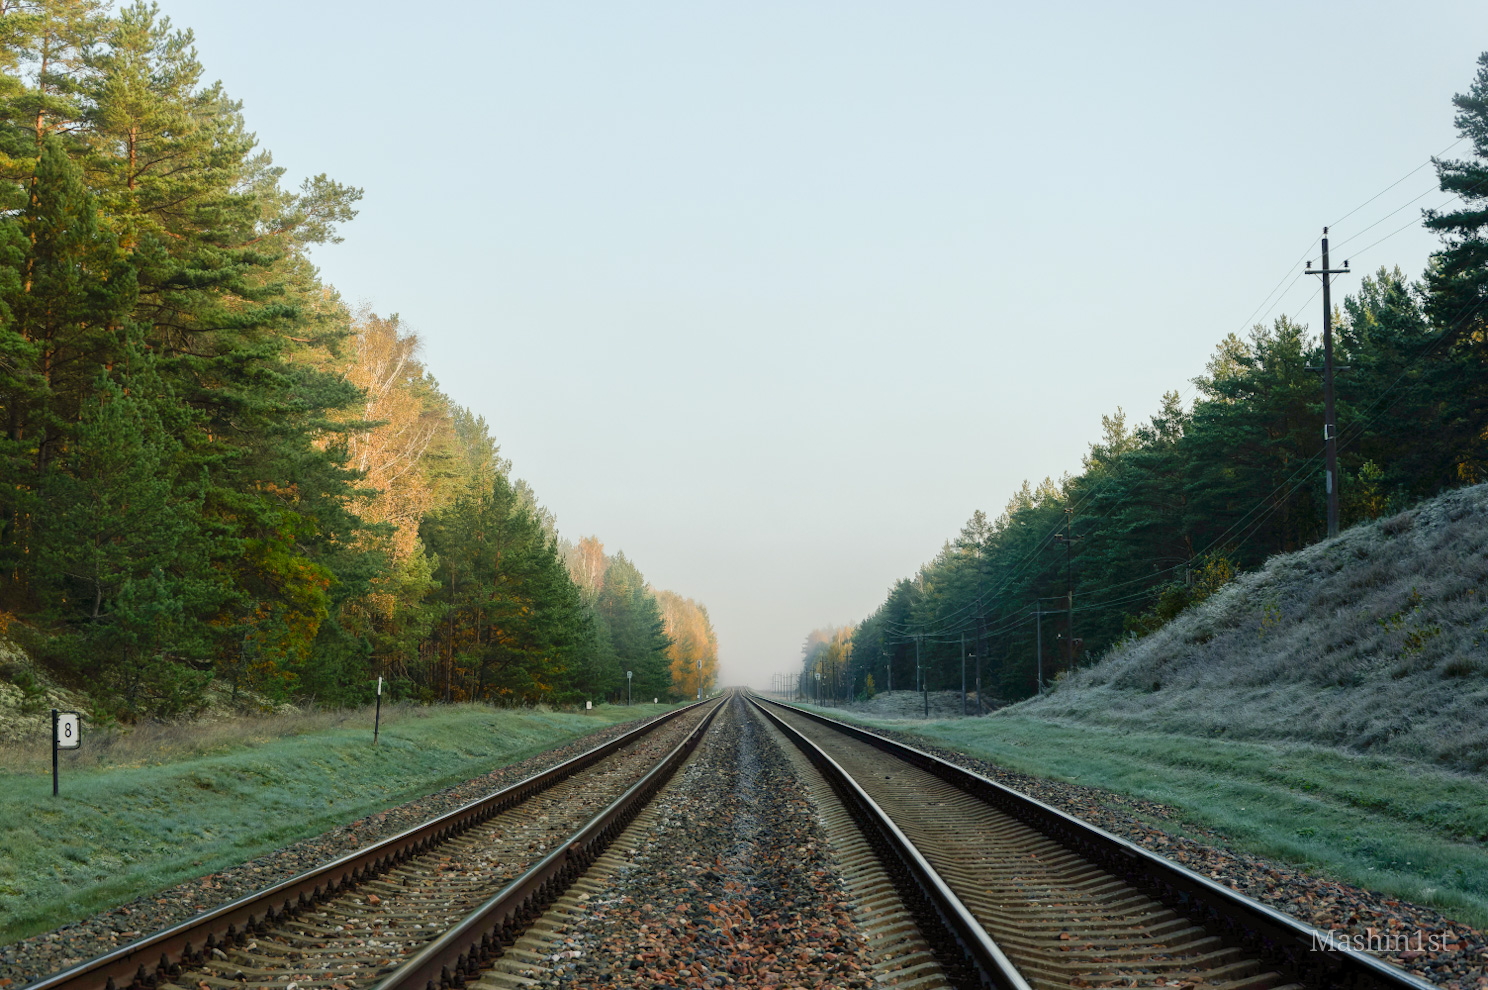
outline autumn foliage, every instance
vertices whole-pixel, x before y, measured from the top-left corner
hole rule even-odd
[[[706,692],[716,685],[718,658],[717,638],[705,607],[672,591],[661,591],[657,595],[670,644],[667,648],[668,669],[673,686],[684,697],[697,697],[700,692]]]

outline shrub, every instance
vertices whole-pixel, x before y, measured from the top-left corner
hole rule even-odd
[[[1204,557],[1203,562],[1186,583],[1171,583],[1162,588],[1153,607],[1140,615],[1128,615],[1124,620],[1124,631],[1140,638],[1149,635],[1192,607],[1206,601],[1234,579],[1238,573],[1227,549],[1212,552]],[[1206,642],[1212,637],[1212,633],[1207,633],[1193,642]]]

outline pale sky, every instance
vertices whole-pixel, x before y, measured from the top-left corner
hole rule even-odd
[[[367,192],[344,243],[315,251],[323,275],[348,301],[400,316],[423,337],[423,359],[450,396],[486,417],[505,452],[573,540],[592,533],[636,561],[650,581],[705,603],[720,637],[724,682],[757,684],[794,665],[810,628],[862,619],[898,578],[913,574],[979,507],[996,516],[1021,481],[1076,470],[1104,412],[1150,416],[1165,390],[1186,388],[1222,336],[1282,311],[1319,326],[1315,279],[1294,279],[1321,230],[1455,142],[1450,96],[1468,88],[1488,35],[1485,3],[1022,4],[931,2],[441,3],[161,0],[176,25],[193,27],[208,74],[244,103],[249,125],[294,179],[324,171]],[[1359,271],[1395,263],[1416,276],[1435,241],[1415,226],[1361,251],[1443,200],[1428,166],[1336,225],[1337,254]],[[1284,277],[1281,308],[1261,307]]]

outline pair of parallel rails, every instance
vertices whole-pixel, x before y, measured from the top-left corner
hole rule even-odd
[[[883,756],[881,769],[908,765],[1053,842],[1100,873],[1136,890],[1264,965],[1286,985],[1361,990],[1427,990],[1430,985],[1367,954],[1333,948],[1323,933],[1166,859],[1045,804],[935,756],[807,710],[755,697],[750,700],[818,768],[878,853],[951,982],[959,986],[1030,990],[1030,983],[974,912],[933,864],[934,850],[920,849],[864,785],[795,723],[806,718],[816,730],[871,746]],[[451,990],[475,981],[612,842],[695,749],[725,700],[680,708],[539,774],[357,852],[29,985],[22,990],[152,990],[243,946],[379,879],[405,864],[436,853],[442,846],[601,762],[673,719],[707,708],[695,727],[637,782],[498,893],[381,974],[374,990]]]
[[[721,704],[707,701],[669,712],[547,770],[351,854],[28,985],[22,990],[152,990],[225,957],[227,950],[249,947],[272,931],[301,927],[332,905],[410,864],[435,856],[463,836],[603,762],[663,726],[700,709],[707,710],[696,726],[653,767],[581,828],[461,920],[401,960],[377,981],[377,990],[424,990],[428,987],[462,987],[501,954],[562,890],[586,869],[658,791],[698,744]],[[305,963],[300,970],[330,969]]]
[[[1033,913],[1021,906],[1004,869],[1001,875],[968,858],[1053,860],[1073,878],[1055,906],[1069,914],[1096,915],[1103,900],[1111,907],[1094,927],[1123,932],[1132,945],[1148,932],[1172,931],[1169,954],[1179,961],[1121,951],[1122,937],[1093,938],[1108,970],[1072,985],[1151,985],[1168,964],[1180,969],[1192,955],[1179,928],[1184,923],[1224,949],[1200,954],[1216,962],[1214,980],[1165,977],[1165,985],[1276,986],[1360,990],[1430,990],[1431,985],[1367,953],[1342,949],[1327,934],[1150,851],[990,779],[921,750],[809,710],[756,696],[754,702],[820,770],[881,854],[954,983],[1011,990],[1029,990],[1036,971],[1042,971],[1041,986],[1072,954],[1069,932],[1018,931],[1016,915]],[[914,784],[914,798],[888,811],[869,792],[893,799],[893,787],[866,786],[810,736],[829,742],[842,736],[882,753],[881,764],[858,760],[860,779],[907,764],[925,776]],[[995,813],[996,825],[981,817],[980,828],[1004,833],[989,843],[964,842],[965,820],[940,821],[956,793]],[[984,920],[1003,911],[1014,916],[1004,950],[966,901],[1001,880],[1004,888],[978,904]],[[905,835],[910,827],[929,839],[924,849]],[[806,734],[795,724],[803,720],[829,731]],[[1030,881],[1031,897],[1049,896]],[[1011,961],[1015,940],[1022,969]]]

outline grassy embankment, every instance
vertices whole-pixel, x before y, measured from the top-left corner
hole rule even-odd
[[[45,744],[0,747],[0,943],[9,942],[195,877],[240,863],[287,844],[525,758],[603,727],[668,711],[666,705],[602,706],[585,713],[461,706],[384,709],[379,746],[371,744],[371,711],[293,715],[151,729],[85,742],[82,751],[62,755],[61,796],[51,796],[50,756]]]

